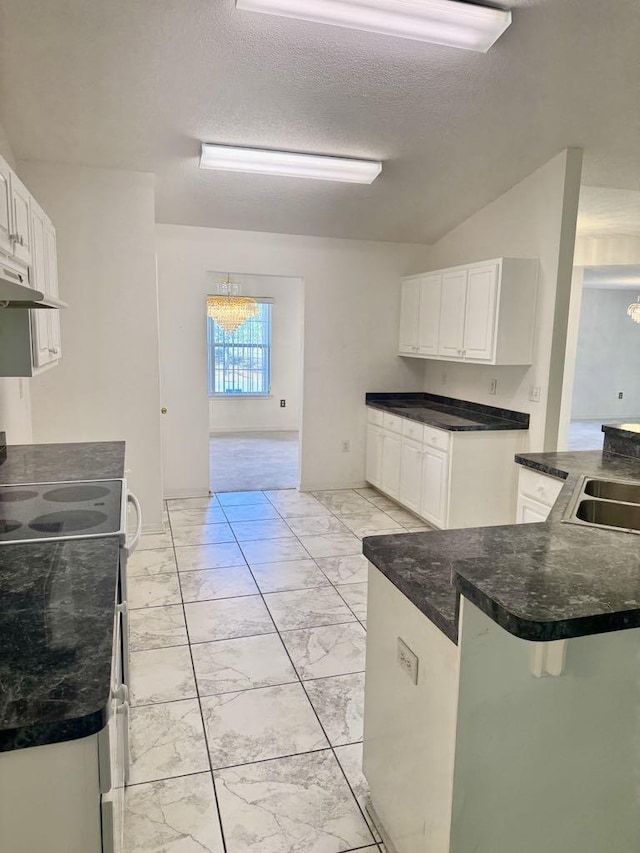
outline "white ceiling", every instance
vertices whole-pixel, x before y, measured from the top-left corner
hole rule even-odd
[[[580,235],[590,237],[614,235],[640,237],[640,191],[581,186],[577,227]],[[638,96],[640,102],[640,90]],[[640,150],[637,157],[640,158]]]
[[[640,6],[636,0],[514,0],[514,24],[486,55],[235,10],[233,0],[1,0],[0,112],[17,157],[156,172],[157,176],[157,218],[160,222],[384,240],[431,242],[569,145],[585,148],[585,184],[640,191],[640,61]],[[384,172],[370,187],[198,170],[199,140],[384,159]]]

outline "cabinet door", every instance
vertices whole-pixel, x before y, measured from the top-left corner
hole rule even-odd
[[[438,350],[442,281],[441,274],[424,277],[420,283],[418,338],[418,350],[421,354],[437,356]]]
[[[413,353],[418,351],[418,332],[420,289],[420,279],[407,280],[401,283],[401,307],[400,314],[399,353]]]
[[[32,285],[38,290],[46,294],[48,293],[48,281],[46,255],[45,215],[37,205],[33,204],[31,208],[31,229],[33,237],[32,252]],[[45,309],[35,309],[31,311],[32,333],[33,361],[35,367],[42,367],[52,361],[51,347],[49,339],[49,320],[48,315],[53,312]]]
[[[449,457],[447,453],[425,446],[423,460],[422,494],[420,508],[420,515],[436,526],[442,528],[446,526],[447,518]]]
[[[491,361],[494,357],[496,321],[496,306],[499,268],[497,264],[491,264],[487,266],[471,268],[468,275],[463,346],[463,358],[481,361]]]
[[[369,424],[367,428],[366,451],[366,469],[365,480],[375,486],[381,485],[381,455],[382,433],[379,427]]]
[[[57,250],[55,230],[50,220],[46,217],[44,226],[45,234],[45,252],[47,276],[48,295],[58,297],[59,293],[57,263]],[[54,309],[45,312],[47,316],[49,328],[48,333],[51,360],[58,360],[61,356],[60,310]]]
[[[393,497],[398,497],[400,488],[401,446],[401,436],[383,431],[382,436],[382,465],[381,488],[388,494]]]
[[[401,446],[401,459],[399,495],[400,501],[415,512],[419,512],[421,503],[422,487],[423,447],[418,442],[403,438]]]
[[[30,208],[31,196],[26,188],[15,174],[11,173],[11,191],[12,223],[14,240],[13,245],[13,253],[16,258],[27,264],[31,263],[32,250],[31,245],[31,237]]]
[[[11,203],[10,180],[11,170],[5,162],[0,159],[0,250],[8,254],[12,254],[11,227]]]
[[[516,521],[517,524],[530,523],[538,523],[546,521],[550,511],[550,507],[538,502],[533,499],[519,493],[517,506]]]
[[[443,274],[440,316],[438,355],[453,360],[458,360],[462,358],[467,280],[467,270],[455,270]]]

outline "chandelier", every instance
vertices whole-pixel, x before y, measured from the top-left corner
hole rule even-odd
[[[638,301],[630,304],[627,309],[627,315],[636,323],[640,324],[640,296],[638,296]]]
[[[229,333],[233,333],[247,320],[257,315],[259,306],[254,298],[240,296],[240,286],[232,281],[228,273],[226,280],[218,283],[218,295],[207,297],[207,313],[216,323],[220,328]]]

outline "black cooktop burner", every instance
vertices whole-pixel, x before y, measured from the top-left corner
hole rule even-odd
[[[74,533],[103,524],[108,518],[106,514],[102,512],[82,510],[63,510],[58,512],[46,514],[38,517],[29,523],[29,528],[35,531],[46,533]]]
[[[93,501],[103,497],[109,494],[109,489],[103,487],[90,484],[80,484],[61,487],[47,491],[42,495],[45,500],[63,503]]]
[[[85,481],[0,486],[0,544],[24,543],[30,541],[55,541],[76,538],[88,538],[118,535],[124,539],[126,516],[123,505],[124,493],[124,481],[120,479],[113,480]]]
[[[12,491],[0,491],[0,503],[23,501],[32,499],[38,496],[38,491],[32,491],[16,489]]]

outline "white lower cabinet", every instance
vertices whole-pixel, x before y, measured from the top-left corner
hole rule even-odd
[[[394,498],[398,498],[400,493],[401,448],[402,441],[401,436],[391,432],[383,431],[382,436],[382,474],[380,482],[380,488],[389,495]]]
[[[420,511],[422,500],[423,468],[424,453],[422,444],[414,440],[402,437],[401,454],[399,500],[416,514]]]
[[[525,430],[506,431],[450,432],[368,408],[366,462],[366,480],[436,528],[451,528],[512,523],[516,493],[516,478],[513,463],[514,455],[521,451]]]
[[[367,428],[366,455],[366,476],[368,482],[377,487],[381,485],[382,471],[382,432],[381,428],[370,423]]]
[[[435,526],[442,528],[446,527],[447,515],[448,492],[449,454],[427,446],[424,450],[423,465],[423,484],[419,514]]]
[[[516,524],[545,522],[564,484],[563,480],[548,475],[522,466],[518,466],[518,492],[516,512]]]

